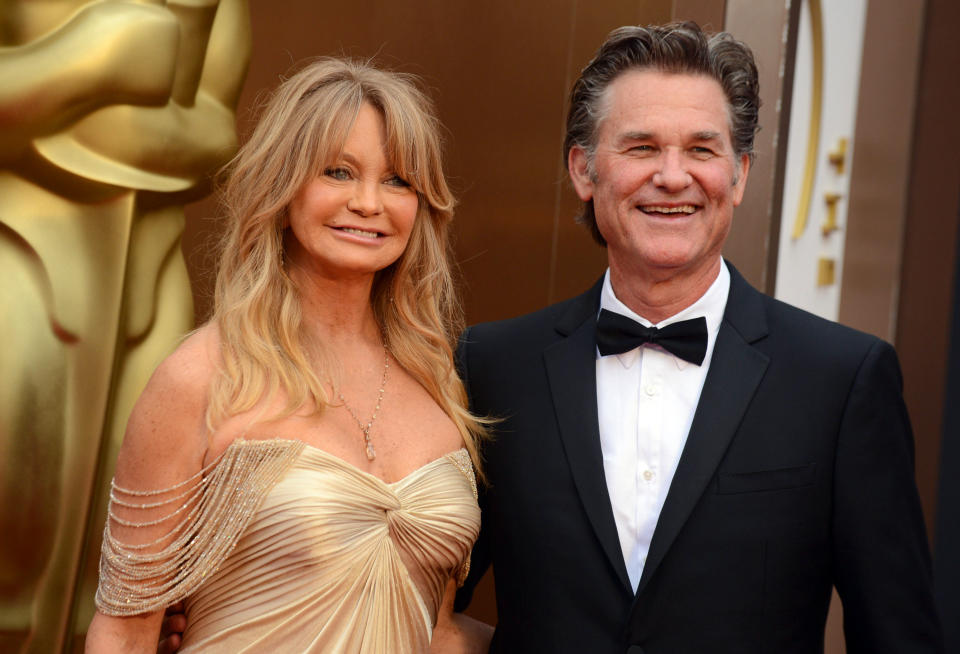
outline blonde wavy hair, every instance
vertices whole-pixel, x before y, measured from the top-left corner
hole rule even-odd
[[[453,364],[453,347],[462,327],[462,313],[454,290],[448,232],[455,201],[443,174],[440,128],[429,99],[417,87],[412,76],[380,70],[364,62],[333,58],[316,60],[280,84],[266,104],[255,130],[227,168],[229,175],[220,195],[227,221],[216,282],[213,320],[220,330],[222,366],[212,385],[207,421],[211,429],[228,417],[252,409],[281,390],[288,398],[285,416],[311,403],[319,413],[332,404],[322,379],[335,377],[336,360],[319,344],[308,342],[302,326],[300,294],[284,270],[283,241],[288,207],[300,188],[336,160],[361,106],[367,102],[379,111],[385,122],[387,156],[397,174],[415,189],[420,203],[406,250],[396,262],[376,274],[371,293],[372,308],[392,357],[412,375],[456,424],[479,472],[478,440],[485,435],[484,421],[469,414],[465,390]]]

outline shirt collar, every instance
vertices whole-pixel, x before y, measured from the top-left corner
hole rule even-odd
[[[634,312],[617,298],[612,288],[609,267],[605,273],[601,293],[600,309],[605,309],[628,317],[646,326],[661,328],[679,321],[702,316],[706,318],[708,335],[708,359],[712,352],[713,344],[716,339],[726,306],[730,287],[730,274],[726,264],[722,262],[718,276],[704,294],[691,305],[655,325],[645,318]],[[639,355],[640,347],[616,356],[626,368],[631,367]],[[675,356],[678,368],[682,369],[691,364]]]

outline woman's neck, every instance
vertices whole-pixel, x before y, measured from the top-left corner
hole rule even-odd
[[[308,334],[322,342],[334,346],[340,343],[353,343],[367,341],[378,344],[382,342],[382,335],[371,305],[373,275],[346,279],[329,279],[290,273],[300,295],[303,324]]]

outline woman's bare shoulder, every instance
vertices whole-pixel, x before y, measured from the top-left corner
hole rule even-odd
[[[180,344],[156,369],[148,387],[152,384],[161,386],[171,382],[177,386],[186,385],[187,392],[202,389],[205,393],[218,367],[220,341],[219,330],[215,324],[207,323],[186,336]]]
[[[175,351],[160,363],[149,380],[134,410],[134,416],[139,417],[160,411],[162,416],[196,418],[200,414],[205,414],[210,385],[216,372],[219,355],[219,334],[215,325],[208,324],[198,329],[185,338]]]
[[[210,385],[216,372],[219,353],[219,335],[215,326],[207,324],[186,337],[176,350],[160,363],[149,380],[131,412],[118,460],[116,480],[118,484],[127,488],[148,489],[168,487],[198,471],[202,466],[209,439],[206,414]]]

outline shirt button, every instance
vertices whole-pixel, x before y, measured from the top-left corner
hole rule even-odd
[[[643,477],[645,481],[650,481],[655,477],[654,473],[650,470],[645,470],[643,473]]]
[[[648,383],[650,384],[645,385],[644,392],[649,396],[653,396],[657,394],[659,390],[658,386],[652,383]]]

